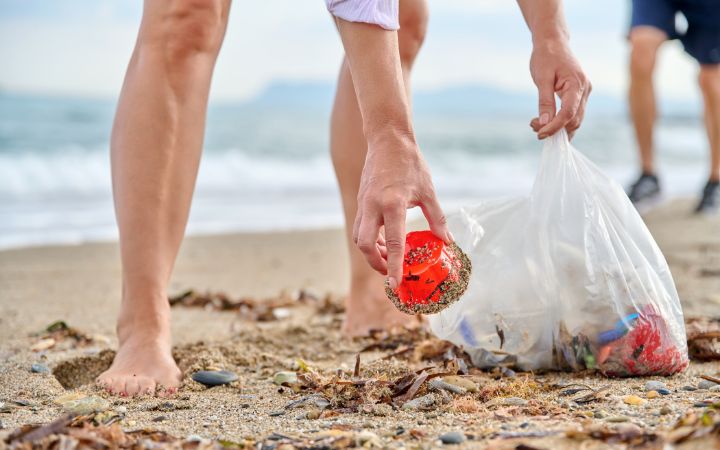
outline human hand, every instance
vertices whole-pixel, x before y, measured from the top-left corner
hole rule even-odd
[[[428,168],[411,133],[390,134],[368,139],[368,151],[361,178],[358,199],[358,209],[353,228],[353,239],[372,267],[380,273],[387,275],[390,288],[396,289],[402,280],[405,243],[405,225],[407,209],[420,206],[434,234],[448,243],[452,243],[453,239],[447,227],[446,219],[438,203]]]
[[[538,117],[532,119],[530,125],[537,134],[539,139],[543,139],[555,133],[564,127],[571,139],[580,126],[584,116],[586,104],[592,88],[590,82],[570,50],[566,39],[560,39],[548,39],[535,45],[532,54],[530,62],[530,70],[532,78],[538,89],[539,95],[539,112]],[[560,97],[561,107],[556,115],[555,93]]]

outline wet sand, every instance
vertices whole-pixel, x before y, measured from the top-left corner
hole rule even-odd
[[[180,394],[170,400],[111,398],[86,383],[109,363],[115,343],[113,330],[119,295],[119,264],[116,244],[89,244],[80,246],[33,248],[0,252],[0,403],[0,440],[18,426],[30,423],[45,423],[61,415],[63,409],[53,401],[68,392],[105,397],[110,401],[107,412],[117,411],[117,425],[126,431],[142,429],[162,430],[180,438],[223,439],[238,443],[264,442],[268,449],[282,445],[283,439],[267,440],[274,432],[289,438],[346,434],[353,445],[425,448],[436,446],[438,436],[449,431],[463,431],[467,448],[515,448],[520,442],[540,448],[607,448],[607,439],[568,436],[566,431],[599,427],[650,435],[666,435],[682,415],[691,410],[700,415],[709,408],[698,406],[702,401],[720,402],[720,391],[683,389],[698,384],[702,374],[719,376],[719,363],[693,363],[686,373],[663,380],[671,394],[647,400],[644,387],[647,379],[609,380],[594,374],[523,374],[499,379],[493,374],[473,372],[467,377],[479,391],[444,396],[426,410],[371,409],[350,413],[333,404],[315,418],[312,404],[288,409],[287,404],[315,392],[307,389],[298,392],[272,383],[276,371],[296,371],[305,362],[316,376],[329,377],[340,368],[344,377],[351,378],[357,352],[379,340],[344,340],[338,333],[343,313],[322,308],[317,300],[287,309],[278,321],[250,322],[235,313],[183,307],[173,308],[176,357],[186,374]],[[329,291],[336,300],[344,294],[347,281],[347,257],[341,230],[192,237],[183,246],[172,282],[173,293],[187,289],[223,291],[234,297],[266,298],[303,289],[321,298]],[[720,316],[720,218],[698,218],[690,215],[691,202],[677,200],[647,214],[646,220],[671,265],[686,315]],[[443,364],[423,359],[417,349],[441,345],[435,340],[419,335],[411,353],[386,358],[398,348],[363,351],[360,378],[392,380],[409,371]],[[44,337],[36,335],[55,320],[63,320],[90,339],[82,342],[67,338],[48,350],[32,351]],[[208,389],[188,378],[196,369],[223,368],[237,372],[241,380],[228,386]],[[578,382],[595,389],[610,387],[596,402],[577,404],[561,393],[564,386]],[[713,434],[684,443],[688,448],[706,448]],[[34,361],[50,367],[52,374],[30,373]],[[625,395],[636,395],[644,399],[639,405],[627,404]]]

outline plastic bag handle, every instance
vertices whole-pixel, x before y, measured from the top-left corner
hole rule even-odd
[[[560,149],[567,152],[570,148],[570,143],[568,135],[565,129],[563,128],[554,134],[545,139],[544,150],[556,149]]]

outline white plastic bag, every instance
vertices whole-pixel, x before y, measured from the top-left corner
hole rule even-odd
[[[610,376],[667,375],[683,370],[688,365],[687,348],[682,310],[668,265],[646,226],[620,186],[571,146],[564,130],[546,140],[538,173],[530,197],[486,202],[462,210],[450,218],[450,227],[458,243],[472,259],[473,269],[469,289],[461,299],[439,314],[429,317],[433,333],[466,348],[476,366],[484,368],[494,366],[503,358],[523,369],[599,370]]]

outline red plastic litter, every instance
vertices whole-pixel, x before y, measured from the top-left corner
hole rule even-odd
[[[605,375],[617,377],[654,375],[670,375],[680,372],[686,368],[689,363],[687,353],[679,349],[672,338],[673,334],[668,329],[666,320],[652,306],[644,308],[633,328],[622,338],[610,344],[611,349],[609,357],[601,364],[600,369]]]
[[[460,298],[465,291],[469,281],[471,266],[470,260],[456,244],[446,244],[429,231],[417,231],[407,233],[403,269],[403,278],[398,288],[393,290],[386,286],[386,293],[398,309],[409,314],[430,314],[437,313]]]

